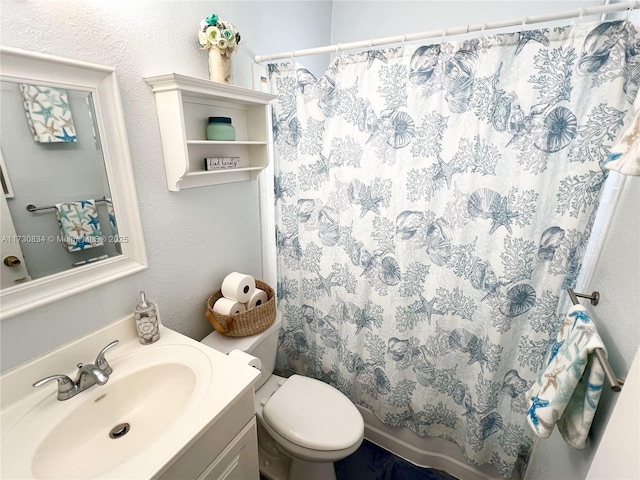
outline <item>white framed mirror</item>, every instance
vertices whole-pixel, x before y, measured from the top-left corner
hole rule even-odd
[[[0,318],[7,318],[140,271],[148,267],[122,106],[115,68],[0,46],[2,107],[0,127],[0,171],[3,190],[0,194],[2,204]],[[52,115],[51,106],[65,108]],[[70,219],[66,219],[65,211],[70,212]]]

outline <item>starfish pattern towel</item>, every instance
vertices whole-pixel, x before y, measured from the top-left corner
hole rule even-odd
[[[76,202],[60,203],[55,205],[60,232],[63,237],[63,243],[70,252],[78,251],[103,245],[102,233],[101,231],[96,208],[94,200],[81,200]]]
[[[76,142],[76,132],[69,104],[66,90],[45,86],[20,84],[20,90],[22,94],[24,107],[27,119],[34,141],[43,143],[58,142]]]
[[[527,394],[529,400],[528,421],[535,434],[545,439],[552,433],[555,423],[566,442],[575,449],[585,449],[588,434],[601,395],[604,378],[603,368],[593,355],[594,349],[601,348],[606,355],[606,350],[589,315],[583,306],[575,305],[568,312],[548,358],[546,367]]]
[[[617,171],[623,175],[640,176],[640,112],[637,111],[640,106],[640,100],[636,99],[634,107],[637,113],[632,123],[620,138],[618,142],[611,148],[611,152],[608,157],[608,161],[605,165],[605,168]]]
[[[118,237],[118,231],[114,208],[113,203],[111,198],[105,198],[105,201],[109,218],[109,221],[111,228],[112,233],[114,237]]]

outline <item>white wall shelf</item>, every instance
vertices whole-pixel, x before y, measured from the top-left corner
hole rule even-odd
[[[258,173],[268,165],[270,153],[269,137],[270,119],[269,103],[276,95],[173,73],[145,78],[155,94],[163,149],[168,189],[172,191],[188,188],[257,179]],[[206,141],[206,127],[210,116],[229,116],[236,131],[236,141]],[[240,157],[238,168],[205,171],[204,161],[205,157]]]

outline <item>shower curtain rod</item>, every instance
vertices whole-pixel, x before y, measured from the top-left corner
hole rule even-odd
[[[517,26],[523,26],[538,23],[542,23],[578,17],[598,15],[627,10],[630,11],[640,7],[640,1],[626,2],[592,7],[582,8],[545,15],[535,16],[490,23],[476,24],[417,33],[401,35],[333,45],[267,55],[256,55],[254,59],[256,63],[326,53],[336,53],[341,51],[371,47],[441,37],[458,35],[481,31]]]

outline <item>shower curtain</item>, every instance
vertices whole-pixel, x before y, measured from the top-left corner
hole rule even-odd
[[[390,425],[409,428],[418,435],[443,438],[456,443],[471,465],[491,464],[506,478],[525,467],[532,443],[525,421],[528,389],[541,369],[564,315],[557,307],[564,288],[574,285],[594,219],[599,191],[606,175],[602,168],[613,142],[630,115],[640,80],[640,43],[634,26],[625,20],[481,37],[461,42],[399,47],[338,56],[319,80],[298,63],[269,64],[270,84],[277,97],[273,107],[278,305],[284,317],[276,369],[282,374],[299,373],[326,381]]]

